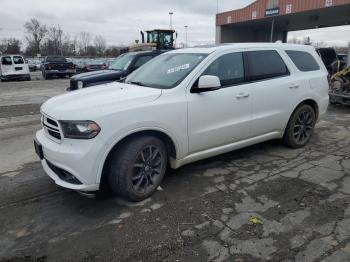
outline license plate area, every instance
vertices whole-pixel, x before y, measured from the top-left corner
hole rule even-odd
[[[36,154],[38,155],[41,160],[44,159],[44,156],[42,147],[38,141],[34,139],[34,146]]]
[[[24,68],[20,67],[15,67],[15,70],[18,71],[22,70]]]

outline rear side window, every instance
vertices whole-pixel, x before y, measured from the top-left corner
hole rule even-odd
[[[255,81],[274,78],[280,77],[284,76],[289,75],[289,71],[286,65],[281,57],[276,50],[265,50],[263,51],[252,51],[246,52],[246,59],[248,71],[248,77],[249,81]]]
[[[206,69],[202,75],[211,75],[219,77],[222,87],[236,84],[244,82],[244,71],[243,58],[242,53],[231,53],[223,55],[217,59]]]
[[[5,56],[7,57],[2,57],[1,61],[2,65],[12,65],[12,60],[10,56]]]
[[[13,56],[14,65],[15,64],[24,64],[24,61],[22,57],[20,56]]]
[[[320,68],[318,64],[312,55],[306,52],[300,51],[293,51],[289,50],[291,51],[286,51],[286,52],[291,59],[299,70],[303,72],[315,71],[320,70]]]
[[[135,65],[134,67],[137,68],[141,67],[144,64],[153,58],[153,56],[141,56],[143,57],[139,57],[137,61],[136,60]]]

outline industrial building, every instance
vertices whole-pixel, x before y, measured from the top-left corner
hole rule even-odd
[[[345,25],[350,24],[350,0],[258,0],[244,8],[217,14],[216,19],[216,43],[249,42],[267,42],[280,40],[286,43],[288,31],[294,31]]]

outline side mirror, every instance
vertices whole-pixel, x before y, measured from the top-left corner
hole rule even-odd
[[[220,80],[217,76],[209,75],[204,75],[200,77],[198,81],[198,87],[196,87],[191,90],[193,94],[194,93],[198,93],[212,91],[217,90],[221,88],[221,84]]]

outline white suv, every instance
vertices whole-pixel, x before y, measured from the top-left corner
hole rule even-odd
[[[301,147],[308,143],[313,132],[315,124],[320,115],[325,114],[328,104],[328,92],[327,71],[313,47],[298,45],[258,43],[249,43],[184,49],[172,51],[159,56],[127,77],[124,84],[116,82],[55,97],[47,101],[41,108],[43,129],[36,133],[35,147],[46,173],[60,186],[81,191],[97,191],[105,181],[113,191],[131,200],[138,201],[150,196],[161,182],[168,164],[173,168],[177,168],[188,163],[272,139],[282,138],[284,143],[293,148]]]

